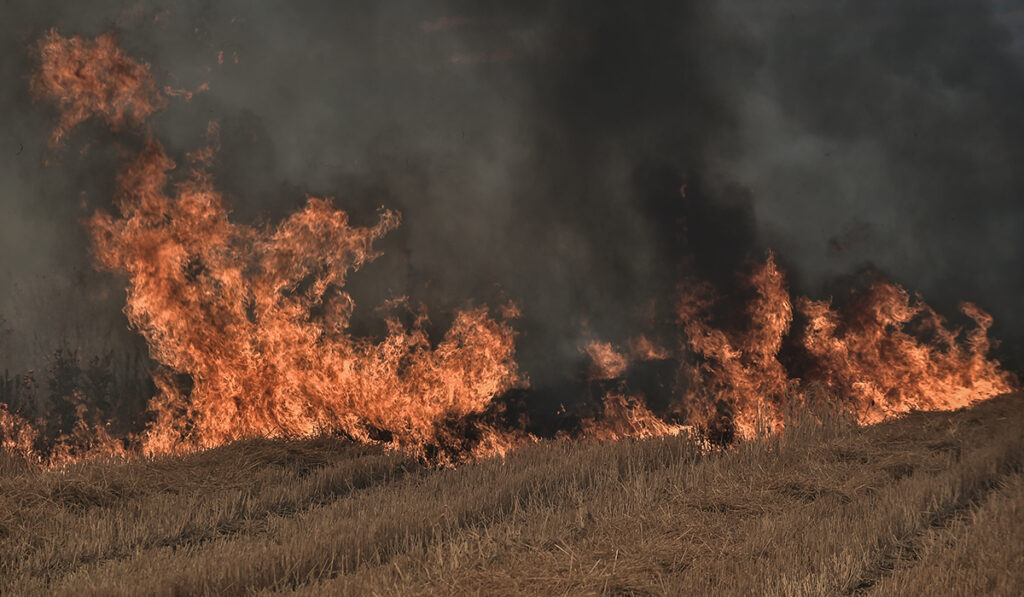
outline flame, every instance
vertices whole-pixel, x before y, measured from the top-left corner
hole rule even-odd
[[[951,328],[919,297],[913,298],[895,283],[880,279],[843,309],[834,309],[829,301],[815,301],[803,297],[791,298],[781,269],[771,253],[744,278],[751,295],[739,324],[716,327],[714,313],[717,304],[714,291],[708,284],[690,280],[679,292],[676,310],[681,342],[677,353],[670,356],[668,349],[645,350],[641,337],[631,340],[632,361],[611,343],[592,341],[586,349],[593,363],[593,379],[608,380],[622,378],[632,363],[646,355],[655,358],[674,358],[681,364],[690,383],[675,392],[673,410],[699,429],[724,431],[744,439],[783,428],[786,414],[809,403],[822,388],[861,423],[870,424],[914,410],[956,409],[985,398],[1016,390],[1019,386],[1013,375],[1002,370],[998,361],[987,356],[992,346],[987,334],[993,318],[972,303],[962,303],[960,311],[976,325],[964,334]],[[624,399],[621,385],[605,393],[606,417],[620,421],[632,419],[624,405],[638,405],[637,398]],[[794,306],[806,322],[794,330]],[[787,350],[790,355],[790,369],[782,362]]]
[[[200,166],[212,161],[215,146],[188,155],[196,167],[169,191],[169,174],[175,167],[158,142],[149,139],[139,156],[120,173],[116,214],[96,213],[88,223],[95,258],[100,267],[126,275],[128,282],[126,316],[148,341],[153,358],[162,365],[153,378],[158,391],[149,404],[154,419],[140,439],[142,452],[149,455],[207,448],[249,436],[300,437],[323,432],[342,432],[365,442],[382,442],[420,455],[444,450],[446,442],[466,443],[446,430],[450,420],[469,420],[486,412],[498,395],[523,382],[514,359],[514,334],[507,320],[518,315],[518,306],[509,302],[496,320],[483,306],[459,311],[441,341],[432,345],[426,331],[427,313],[398,299],[389,305],[384,339],[355,338],[347,332],[355,304],[343,288],[349,274],[377,256],[372,243],[399,224],[399,214],[382,208],[373,226],[357,227],[327,199],[309,198],[305,207],[275,226],[251,227],[230,222],[224,201]],[[40,70],[32,82],[35,96],[55,102],[62,112],[55,140],[86,119],[96,116],[112,127],[141,124],[162,102],[148,68],[125,57],[110,34],[91,40],[62,37],[51,30],[39,44]],[[82,411],[75,429],[52,450],[55,462],[102,452],[116,455],[120,445]],[[500,454],[531,438],[525,433],[496,428],[481,420],[472,434],[478,439],[462,451],[475,455]],[[4,418],[5,429],[30,430],[29,424]],[[215,143],[216,127],[207,132]]]
[[[657,360],[663,360],[671,357],[670,351],[661,346],[654,343],[645,335],[640,335],[629,339],[627,350],[621,350],[612,343],[607,341],[593,340],[584,345],[583,351],[589,358],[591,364],[588,374],[588,379],[595,380],[609,380],[622,377],[633,363],[640,361]]]
[[[584,350],[590,358],[593,365],[590,375],[591,379],[612,379],[620,377],[624,374],[629,364],[627,357],[616,349],[612,343],[595,340],[588,343]]]
[[[164,86],[164,93],[169,96],[176,97],[183,97],[185,100],[190,102],[197,94],[205,92],[209,90],[209,82],[204,82],[198,86],[195,90],[191,90],[180,88],[175,88],[168,86]]]
[[[982,398],[1014,390],[1017,386],[1011,376],[1000,369],[997,361],[986,358],[990,345],[987,333],[992,324],[992,317],[971,303],[961,303],[961,311],[976,324],[962,341],[958,330],[950,330],[942,319],[917,296],[912,300],[906,291],[891,282],[880,280],[842,312],[833,309],[829,302],[800,299],[797,307],[810,320],[800,339],[814,363],[811,375],[833,388],[840,388],[853,403],[853,409],[861,423],[869,423],[912,410],[953,409],[969,405]],[[914,323],[934,338],[929,342],[922,342],[910,330]]]
[[[678,310],[687,344],[701,359],[694,369],[700,388],[716,396],[716,409],[706,396],[690,395],[698,422],[706,425],[726,413],[739,436],[748,438],[762,428],[780,428],[786,411],[807,402],[810,388],[825,387],[862,423],[872,423],[913,410],[956,409],[995,395],[1015,390],[1019,386],[1012,375],[1002,370],[998,361],[987,356],[991,346],[987,335],[993,319],[976,306],[965,302],[960,308],[976,325],[962,339],[959,330],[952,330],[919,296],[911,300],[907,292],[892,282],[880,279],[842,311],[833,309],[829,301],[815,301],[802,297],[795,299],[797,310],[807,321],[799,331],[791,331],[794,304],[785,286],[783,274],[771,254],[748,278],[755,295],[747,307],[747,328],[730,334],[709,325],[707,315],[708,303],[698,293],[684,294]],[[779,360],[785,338],[793,333],[797,352],[807,363],[801,377],[793,376]]]
[[[174,166],[158,144],[152,141],[120,178],[119,216],[98,213],[89,224],[97,260],[103,267],[126,274],[129,281],[126,315],[147,339],[154,357],[171,373],[188,375],[192,387],[184,391],[167,376],[157,382],[160,390],[152,405],[157,419],[144,437],[144,451],[150,454],[211,447],[248,436],[304,437],[322,431],[341,431],[365,441],[387,435],[395,445],[418,453],[438,439],[436,428],[444,419],[482,413],[494,398],[520,381],[514,358],[514,334],[506,321],[493,319],[484,307],[460,311],[439,345],[431,346],[424,327],[426,312],[410,309],[415,321],[406,327],[395,314],[387,317],[388,337],[378,342],[352,337],[347,331],[355,304],[343,288],[349,274],[377,256],[371,244],[400,223],[398,213],[381,209],[376,225],[352,227],[345,212],[333,207],[330,200],[309,198],[305,207],[274,227],[255,228],[230,222],[224,203],[207,174],[197,169],[169,195],[167,174]]]
[[[35,459],[35,449],[34,445],[39,434],[30,423],[16,414],[10,412],[4,404],[0,402],[0,451],[11,453],[30,459]]]
[[[47,99],[56,103],[60,113],[59,123],[51,138],[51,144],[57,145],[66,134],[90,117],[99,117],[113,128],[141,125],[150,115],[162,107],[163,101],[146,64],[137,62],[126,56],[118,46],[114,34],[106,33],[90,41],[77,36],[66,38],[51,30],[36,44],[35,51],[41,64],[30,84],[32,93],[37,97]]]
[[[699,425],[710,426],[723,412],[729,413],[731,424],[741,437],[752,437],[766,417],[776,423],[781,420],[779,407],[791,391],[795,382],[778,360],[778,354],[793,318],[792,307],[783,276],[771,254],[764,263],[758,266],[747,280],[754,293],[754,297],[746,307],[746,326],[739,331],[727,332],[711,326],[707,310],[713,305],[708,296],[710,289],[704,285],[696,285],[688,292],[682,292],[678,305],[678,313],[687,345],[701,360],[692,370],[702,395],[690,396],[691,416]]]
[[[582,424],[582,436],[590,439],[612,441],[627,438],[642,439],[684,434],[692,431],[692,426],[669,423],[658,417],[647,408],[641,398],[626,395],[619,392],[611,392],[605,396],[602,405],[602,412],[599,417],[585,420]]]
[[[76,420],[71,432],[57,438],[47,460],[51,466],[58,466],[86,459],[99,458],[123,458],[129,454],[124,441],[111,435],[104,424],[95,418],[95,413],[90,413],[84,402],[84,397],[79,396],[76,408]]]
[[[651,340],[644,334],[629,339],[629,349],[633,359],[642,361],[653,360],[664,360],[671,357],[671,351],[664,347],[657,344]]]
[[[62,434],[52,440],[45,448],[45,459],[38,449],[41,433],[37,427],[17,414],[10,412],[4,404],[0,403],[0,452],[17,455],[28,462],[42,462],[55,467],[89,458],[112,457],[123,457],[129,454],[124,439],[114,437],[107,430],[105,424],[97,419],[94,413],[89,412],[85,404],[85,397],[76,391],[70,398],[76,402],[76,420],[70,432]]]
[[[97,456],[151,455],[205,449],[246,437],[305,437],[324,432],[340,432],[362,442],[381,443],[441,464],[505,453],[536,440],[520,423],[499,424],[501,394],[528,385],[515,360],[515,334],[510,323],[521,311],[516,303],[458,310],[448,331],[435,343],[427,336],[427,310],[398,297],[384,306],[387,333],[381,338],[355,337],[349,329],[356,304],[345,289],[349,275],[378,256],[373,243],[400,224],[399,213],[382,208],[371,226],[354,226],[330,199],[308,197],[305,206],[279,223],[251,226],[234,222],[207,169],[217,151],[217,127],[210,124],[210,146],[188,154],[191,169],[172,181],[175,165],[155,139],[119,174],[115,213],[97,212],[87,224],[97,265],[127,277],[126,316],[145,338],[159,367],[153,376],[157,392],[149,403],[152,420],[140,437],[116,438],[79,403],[78,423],[50,449],[51,465]],[[579,435],[599,439],[661,436],[718,429],[743,438],[781,428],[787,412],[808,402],[822,386],[861,422],[870,423],[914,409],[950,409],[1017,388],[1017,381],[989,357],[991,316],[968,302],[960,310],[976,325],[965,334],[950,328],[922,299],[883,279],[844,307],[791,295],[774,255],[770,254],[744,278],[749,300],[727,324],[718,321],[722,309],[710,284],[689,279],[674,303],[678,344],[669,348],[643,334],[630,338],[625,349],[597,339],[582,347],[591,362],[587,381],[605,390],[598,416],[582,420]],[[54,144],[82,121],[95,116],[114,128],[140,124],[163,104],[148,67],[125,57],[110,34],[92,40],[62,37],[52,30],[37,45],[41,68],[31,82],[34,95],[55,102],[61,113]],[[645,361],[666,361],[675,376],[668,419],[657,415],[642,395],[627,386],[630,369]],[[31,424],[0,405],[0,448],[33,457],[39,436]]]

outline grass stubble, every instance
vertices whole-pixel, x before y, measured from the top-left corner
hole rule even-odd
[[[331,438],[300,441],[249,440],[185,457],[77,464],[58,471],[38,471],[9,457],[0,460],[0,595],[484,594],[767,595],[1020,595],[1024,589],[1024,395],[998,397],[957,412],[919,412],[871,427],[858,428],[835,416],[791,421],[787,432],[710,453],[687,437],[605,443],[554,441],[529,446],[505,457],[442,470],[430,469],[400,455]]]

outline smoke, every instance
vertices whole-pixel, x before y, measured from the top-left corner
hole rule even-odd
[[[974,300],[996,315],[994,335],[1007,341],[1008,354],[1020,368],[1024,321],[1015,305],[1024,287],[1019,231],[1024,223],[1024,172],[1017,166],[1024,157],[1024,117],[1018,107],[1024,96],[1024,13],[1011,2],[832,2],[827,12],[809,4],[766,15],[736,3],[733,15],[748,22],[763,46],[764,64],[742,101],[739,150],[718,165],[753,193],[761,240],[777,248],[800,273],[809,293],[817,293],[835,275],[869,262],[948,311],[960,300]]]
[[[1019,347],[1024,339],[1024,318],[1015,307],[1024,285],[1020,159],[1024,156],[1022,14],[1007,2],[855,2],[651,1],[638,8],[619,2],[325,2],[235,2],[6,2],[0,97],[3,201],[0,228],[0,289],[10,367],[32,366],[24,345],[73,333],[129,343],[123,314],[123,281],[93,273],[81,219],[110,202],[116,164],[139,139],[84,125],[71,134],[63,148],[47,149],[54,115],[30,100],[26,82],[33,65],[26,48],[48,29],[90,36],[116,29],[127,54],[149,62],[160,85],[197,92],[189,102],[178,98],[153,119],[153,132],[176,158],[202,144],[208,120],[219,122],[221,147],[213,172],[241,221],[275,220],[303,204],[306,195],[333,196],[358,224],[369,224],[379,205],[403,211],[403,226],[378,244],[385,256],[353,275],[349,286],[358,306],[355,329],[369,334],[381,329],[372,308],[393,295],[425,301],[442,330],[445,316],[470,301],[516,300],[521,306],[519,359],[536,386],[552,385],[577,373],[587,339],[623,340],[651,313],[651,299],[669,292],[684,273],[694,273],[728,290],[734,271],[771,246],[795,276],[797,289],[817,297],[834,290],[833,279],[870,263],[941,306],[969,299],[994,313],[994,334]]]

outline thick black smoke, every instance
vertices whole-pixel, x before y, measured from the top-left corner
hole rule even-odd
[[[1003,356],[1019,369],[1024,363],[1024,318],[1017,307],[1024,285],[1024,242],[1020,241],[1024,224],[1024,111],[1024,13],[1017,2],[910,1],[906,2],[844,1],[823,6],[790,4],[785,11],[735,12],[737,18],[749,21],[763,47],[764,65],[744,100],[741,148],[721,165],[753,193],[761,241],[778,248],[800,272],[811,294],[836,275],[868,261],[948,313],[962,300],[975,301],[996,316],[995,336],[1005,340]]]
[[[128,53],[150,63],[160,85],[193,90],[208,81],[210,89],[153,117],[154,133],[178,156],[201,144],[208,120],[221,123],[221,147],[215,172],[239,219],[275,219],[301,205],[306,194],[332,196],[358,220],[368,221],[380,204],[403,211],[403,227],[380,244],[385,256],[352,277],[351,289],[364,314],[356,327],[373,332],[373,307],[389,296],[405,294],[428,303],[438,318],[471,300],[515,300],[522,306],[520,360],[537,387],[554,386],[578,373],[581,345],[594,336],[619,341],[639,328],[653,298],[670,292],[684,269],[728,288],[734,272],[769,247],[776,250],[801,291],[820,297],[830,281],[869,262],[946,308],[965,298],[991,311],[1010,350],[1024,341],[1024,318],[1015,306],[1024,286],[1024,160],[1024,61],[1021,44],[1024,15],[1008,3],[937,1],[754,2],[750,0],[618,2],[595,0],[552,2],[417,1],[264,3],[236,2],[5,2],[3,6],[0,165],[0,313],[5,318],[4,355],[12,368],[32,366],[37,353],[69,334],[79,342],[130,342],[120,309],[123,281],[92,273],[80,218],[109,204],[118,155],[138,140],[82,126],[61,150],[46,149],[54,117],[28,95],[29,45],[48,29],[89,36],[115,29]]]

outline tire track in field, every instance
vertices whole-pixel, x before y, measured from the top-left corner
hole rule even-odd
[[[1001,487],[1005,481],[1024,470],[1024,444],[1019,442],[1006,453],[993,474],[989,475],[972,485],[971,489],[957,499],[927,516],[912,532],[903,536],[891,547],[880,554],[875,563],[859,581],[844,591],[844,595],[865,595],[877,584],[894,573],[899,562],[916,562],[920,556],[919,551],[925,537],[947,527],[957,520],[968,517],[982,507],[988,498]]]

